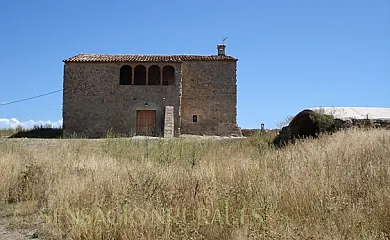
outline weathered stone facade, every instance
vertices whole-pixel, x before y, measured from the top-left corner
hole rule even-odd
[[[236,125],[236,103],[237,99],[236,74],[236,59],[225,55],[211,56],[183,55],[164,56],[154,55],[103,55],[81,54],[64,61],[63,129],[65,136],[75,135],[89,137],[104,137],[109,129],[116,133],[127,135],[136,135],[139,121],[137,114],[141,110],[154,110],[156,118],[154,135],[164,136],[165,109],[173,109],[174,119],[167,127],[174,127],[174,137],[183,134],[227,135],[241,133]],[[140,85],[134,85],[134,70],[138,66],[144,66],[146,70],[146,79],[148,79],[148,70],[153,66],[157,69],[161,69],[161,84],[157,85]],[[131,74],[132,80],[130,85],[120,85],[120,74],[122,66],[128,66],[133,70]],[[163,85],[163,69],[166,65],[174,68],[174,81],[168,85]]]
[[[236,61],[218,62],[191,61],[182,63],[182,73],[183,77],[182,86],[181,115],[182,119],[181,124],[181,129],[182,133],[191,134],[229,135],[237,132],[235,127],[236,123],[236,95],[237,91],[236,84]],[[198,121],[193,123],[193,115],[197,115]]]

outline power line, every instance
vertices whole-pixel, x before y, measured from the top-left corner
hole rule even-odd
[[[27,98],[14,101],[10,102],[8,102],[0,104],[0,107],[3,106],[12,104],[21,102],[26,101],[37,98],[45,96],[56,93],[62,91],[63,91],[63,89],[59,89],[59,90],[54,91],[39,95]]]

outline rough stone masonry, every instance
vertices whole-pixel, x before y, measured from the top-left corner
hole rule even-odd
[[[225,55],[225,45],[219,44],[218,49],[218,55],[132,55],[80,54],[64,61],[63,126],[64,136],[103,137],[110,131],[125,136],[143,135],[156,136],[171,136],[171,127],[174,137],[183,134],[210,135],[228,136],[233,134],[242,135],[236,123],[237,109],[237,82],[236,78],[237,64],[237,59],[230,56]],[[173,113],[167,113],[166,109]]]

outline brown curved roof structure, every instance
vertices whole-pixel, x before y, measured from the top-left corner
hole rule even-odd
[[[297,114],[291,121],[289,125],[291,131],[291,135],[295,137],[306,137],[311,136],[315,137],[319,130],[319,129],[318,125],[314,123],[312,119],[311,120],[310,115],[314,113],[314,111],[307,109],[305,109]]]

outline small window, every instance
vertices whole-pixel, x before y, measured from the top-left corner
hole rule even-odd
[[[193,122],[197,122],[197,118],[198,119],[197,115],[193,115]]]
[[[131,66],[127,65],[125,65],[121,67],[120,72],[120,85],[131,85],[132,79],[132,70]]]

